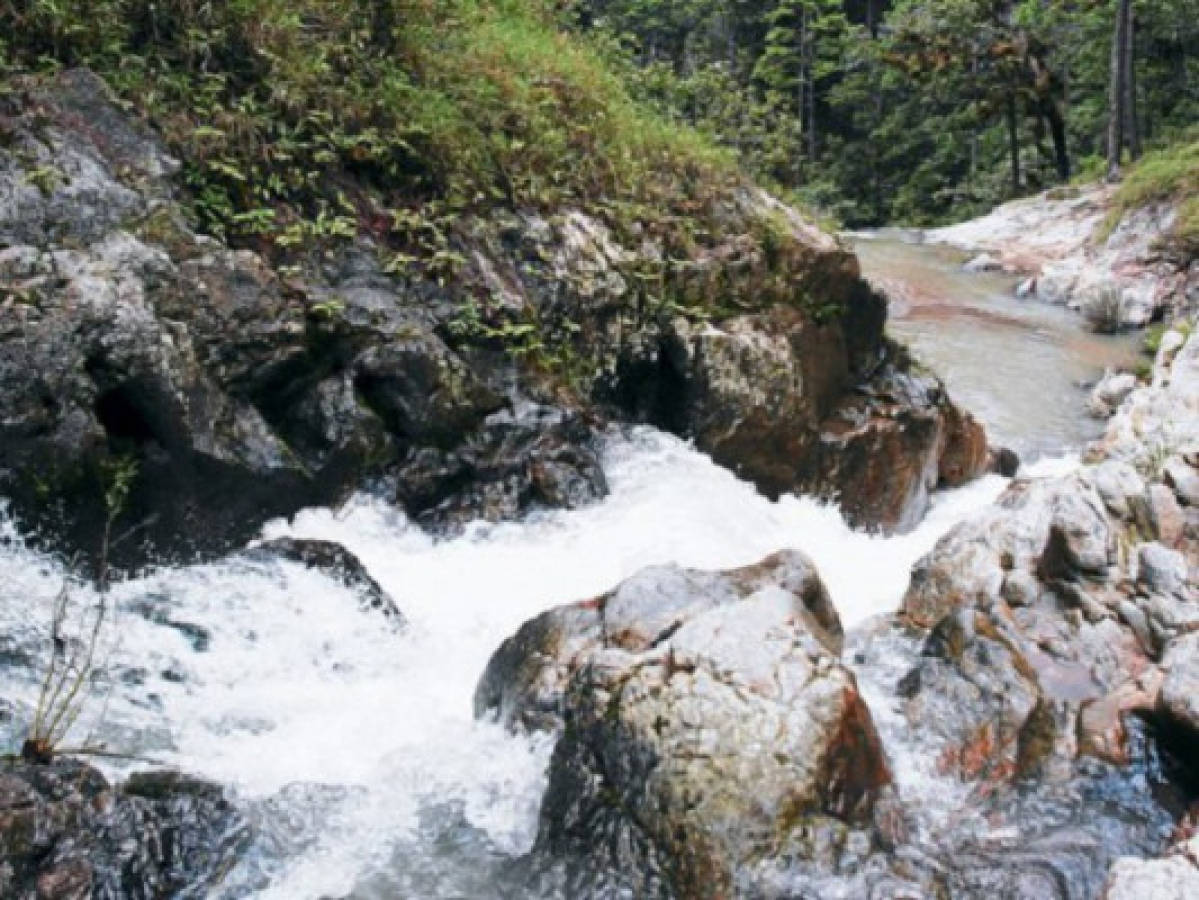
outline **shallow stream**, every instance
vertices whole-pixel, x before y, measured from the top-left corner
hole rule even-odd
[[[1129,368],[1136,362],[1136,335],[1098,335],[1082,327],[1079,314],[1067,308],[1014,296],[1015,277],[996,273],[973,273],[962,270],[963,253],[948,246],[918,243],[916,234],[895,229],[855,235],[853,243],[867,277],[884,288],[892,300],[887,329],[945,380],[954,399],[985,422],[991,442],[1008,446],[1026,460],[1075,452],[1098,434],[1102,426],[1085,411],[1086,390],[1106,368]]]

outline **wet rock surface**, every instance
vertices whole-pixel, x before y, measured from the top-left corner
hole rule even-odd
[[[922,519],[934,488],[960,485],[986,471],[988,460],[985,433],[975,420],[952,404],[938,378],[918,368],[902,348],[876,336],[872,352],[855,354],[840,329],[811,322],[795,310],[780,306],[764,313],[696,326],[675,320],[662,343],[653,349],[653,362],[643,357],[625,363],[624,401],[646,411],[654,424],[694,438],[698,447],[772,497],[794,490],[836,500],[852,526],[906,531]],[[859,339],[880,327],[884,314],[883,298],[864,290],[851,301],[860,308]]]
[[[369,573],[358,557],[341,545],[331,541],[291,538],[276,538],[256,545],[245,554],[254,559],[282,559],[300,563],[307,567],[322,571],[359,593],[364,606],[380,613],[398,627],[405,624],[404,616],[393,599]]]
[[[594,432],[580,415],[553,407],[526,404],[491,415],[476,432],[450,451],[431,446],[417,449],[404,461],[398,476],[396,498],[414,519],[439,533],[455,533],[474,518],[495,522],[515,518],[536,506],[573,509],[606,496],[608,489]]]
[[[173,772],[140,772],[115,788],[96,769],[72,759],[60,759],[49,765],[10,763],[0,767],[0,893],[15,900],[63,900],[92,897],[200,897],[219,880],[239,856],[250,838],[248,824],[216,785]]]
[[[1131,391],[1090,453],[1091,463],[1066,476],[1015,480],[992,508],[951,530],[916,567],[899,617],[923,636],[921,654],[899,683],[908,725],[926,735],[939,769],[998,799],[1015,792],[1049,801],[1062,784],[1093,785],[1096,772],[1131,773],[1166,749],[1147,744],[1140,721],[1149,722],[1153,738],[1180,760],[1194,760],[1196,751],[1196,672],[1199,665],[1196,518],[1186,490],[1174,491],[1170,485],[1188,483],[1196,460],[1196,340],[1189,340],[1158,359],[1153,384]],[[1068,841],[1049,856],[1080,853],[1078,878],[1059,873],[1027,896],[1153,896],[1191,878],[1184,851],[1171,851],[1163,860],[1142,860],[1166,849],[1165,831],[1190,800],[1185,789],[1176,801],[1149,817],[1151,829],[1124,835],[1091,832],[1099,857]],[[966,897],[998,890],[993,872],[982,880],[958,872],[949,882]],[[1193,773],[1184,762],[1182,783],[1193,784]]]
[[[783,551],[747,568],[715,574],[664,566],[643,570],[603,597],[552,610],[527,623],[495,653],[475,695],[478,715],[496,714],[512,727],[559,728],[536,846],[527,862],[538,884],[561,879],[570,896],[610,896],[621,889],[642,896],[729,896],[739,867],[763,854],[811,858],[819,841],[871,823],[875,804],[892,778],[874,727],[852,674],[839,663],[840,623],[809,560],[796,551]]]

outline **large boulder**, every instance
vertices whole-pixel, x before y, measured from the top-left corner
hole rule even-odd
[[[554,609],[529,622],[497,651],[481,681],[475,703],[478,715],[496,714],[514,727],[558,727],[562,732],[554,751],[533,862],[536,869],[564,867],[572,896],[610,896],[621,888],[640,896],[720,897],[730,895],[738,870],[764,854],[811,859],[820,834],[870,822],[876,799],[891,777],[868,710],[851,673],[838,662],[841,626],[809,559],[789,550],[742,569],[713,574],[669,566],[646,569],[601,598]]]
[[[100,81],[86,72],[70,72],[48,83],[27,85],[26,106],[39,110],[36,118],[16,104],[5,122],[10,135],[0,154],[0,298],[0,490],[26,529],[59,546],[99,556],[106,531],[114,538],[106,558],[117,565],[226,551],[252,537],[264,521],[308,505],[333,503],[367,481],[435,453],[478,457],[483,443],[487,462],[442,480],[437,503],[491,480],[499,491],[523,493],[519,504],[459,504],[470,514],[514,515],[532,504],[577,504],[605,493],[590,425],[578,422],[555,433],[553,449],[531,449],[488,420],[518,404],[502,379],[469,363],[447,345],[426,291],[385,275],[373,249],[353,247],[307,280],[280,275],[252,251],[234,251],[189,230],[172,198],[168,176],[177,169],[150,132],[122,113]],[[33,165],[54,177],[31,178]]]
[[[171,772],[138,773],[114,788],[95,768],[69,758],[47,764],[13,763],[0,770],[0,893],[13,900],[76,900],[87,897],[138,897],[201,896],[218,883],[247,845],[251,833],[247,822],[216,785]]]
[[[621,370],[620,399],[660,426],[693,438],[697,446],[772,497],[788,492],[808,493],[839,502],[847,521],[855,526],[901,532],[915,526],[927,510],[932,489],[962,484],[987,470],[988,454],[984,430],[972,417],[952,404],[938,378],[919,368],[902,348],[870,333],[883,314],[870,311],[885,302],[864,287],[848,294],[849,313],[844,320],[821,321],[795,306],[781,305],[715,322],[672,321],[660,341],[626,359]],[[851,346],[852,339],[872,348],[867,354]]]

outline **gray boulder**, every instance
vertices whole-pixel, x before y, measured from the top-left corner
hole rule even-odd
[[[1102,896],[1103,900],[1188,900],[1199,895],[1199,837],[1175,845],[1167,854],[1155,859],[1146,859],[1134,857],[1122,857],[1116,860],[1111,869]]]
[[[869,713],[851,673],[837,661],[841,626],[808,559],[788,550],[745,568],[717,574],[663,567],[646,569],[603,597],[550,611],[523,626],[492,658],[476,696],[476,712],[497,715],[515,727],[559,727],[562,732],[554,751],[532,864],[536,870],[564,866],[573,896],[610,896],[623,889],[639,896],[729,896],[738,868],[767,855],[811,858],[819,834],[867,823],[890,774]]]
[[[1199,740],[1199,633],[1193,632],[1178,639],[1166,650],[1162,662],[1165,675],[1161,693],[1162,706],[1171,720],[1188,731],[1193,740]]]

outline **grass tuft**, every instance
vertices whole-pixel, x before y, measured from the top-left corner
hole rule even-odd
[[[1199,254],[1199,132],[1184,140],[1165,148],[1149,152],[1126,171],[1123,180],[1114,194],[1112,207],[1100,231],[1100,237],[1105,240],[1128,212],[1154,203],[1173,202],[1178,204],[1175,220],[1168,241],[1189,257]]]

